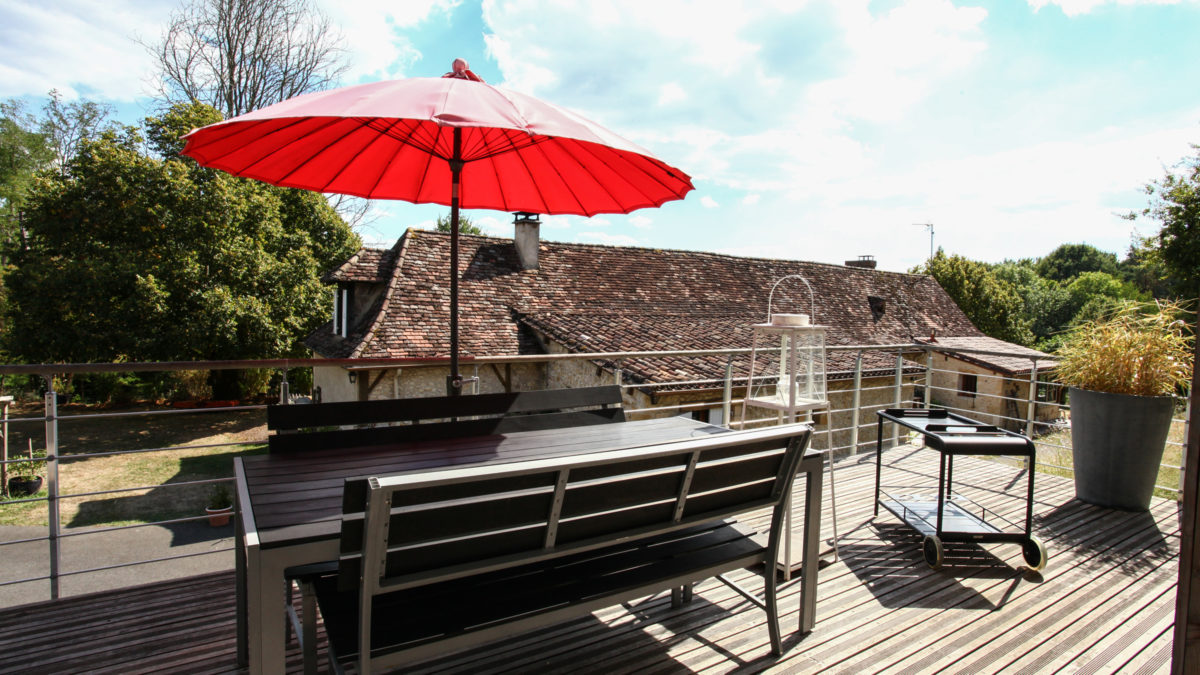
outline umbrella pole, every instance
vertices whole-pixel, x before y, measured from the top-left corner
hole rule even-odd
[[[450,296],[450,373],[447,378],[447,395],[452,396],[461,395],[462,379],[459,369],[459,339],[458,316],[459,276],[458,264],[459,252],[459,195],[461,175],[463,164],[461,157],[461,129],[456,127],[453,131],[453,157],[449,163],[452,175],[451,214],[450,222],[451,230],[450,272],[451,276]]]

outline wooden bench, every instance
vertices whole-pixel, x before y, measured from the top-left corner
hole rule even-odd
[[[618,422],[624,421],[620,386],[597,387],[526,392],[292,405],[273,405],[268,407],[268,429],[276,432],[268,438],[269,452],[276,453],[369,446],[398,442],[475,436]]]
[[[346,480],[344,490],[340,557],[336,573],[293,573],[301,579],[303,624],[300,637],[308,673],[316,670],[314,600],[323,617],[333,669],[356,662],[359,673],[392,668],[582,616],[601,608],[670,589],[674,601],[694,583],[714,576],[732,585],[723,573],[744,568],[757,570],[764,578],[764,598],[736,589],[765,609],[773,653],[782,653],[776,594],[776,562],[783,539],[786,505],[798,468],[815,473],[818,498],[809,507],[819,515],[820,456],[805,454],[812,430],[804,424],[724,433],[639,448],[554,459]],[[760,509],[772,509],[769,526],[763,534],[728,519]],[[811,630],[815,572],[806,578],[800,621],[801,631]],[[818,537],[810,515],[805,530]]]

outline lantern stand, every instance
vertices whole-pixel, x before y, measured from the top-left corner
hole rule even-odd
[[[812,411],[825,410],[829,416],[826,423],[828,466],[833,528],[832,549],[834,561],[839,560],[833,457],[832,415],[826,389],[826,355],[825,342],[826,326],[815,325],[815,296],[807,280],[802,275],[788,275],[777,280],[769,293],[767,323],[754,325],[749,374],[741,411],[741,428],[745,428],[747,406],[776,410],[779,424],[800,421],[813,423]],[[773,314],[773,295],[779,284],[788,279],[800,279],[808,289],[812,314]],[[754,389],[755,366],[760,343],[764,344],[763,349],[774,351],[776,341],[779,349],[779,370],[773,393],[761,393]],[[789,494],[784,567],[784,580],[791,577],[791,511]],[[766,376],[766,382],[760,377],[760,389],[770,385],[771,376]],[[797,420],[798,413],[803,413],[803,419]]]

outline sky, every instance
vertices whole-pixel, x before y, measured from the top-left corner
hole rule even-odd
[[[696,189],[682,200],[620,216],[543,217],[542,238],[559,241],[667,248],[836,263],[872,254],[882,270],[905,271],[925,261],[932,245],[985,262],[1043,256],[1060,244],[1085,242],[1123,257],[1133,235],[1157,232],[1154,221],[1121,218],[1148,205],[1144,186],[1195,152],[1190,144],[1200,142],[1200,0],[1009,0],[1001,2],[935,0],[581,1],[314,0],[342,30],[351,64],[342,84],[443,74],[458,56],[489,83],[540,97],[593,119],[691,175]],[[180,2],[153,0],[0,0],[0,99],[25,97],[36,106],[50,89],[112,104],[120,121],[133,124],[153,110],[153,60],[141,43],[155,41]],[[446,207],[377,201],[361,234],[372,245],[389,246],[409,227],[430,227]],[[479,210],[465,213],[488,234],[512,236],[512,214]]]

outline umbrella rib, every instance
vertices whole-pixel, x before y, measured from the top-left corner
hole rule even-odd
[[[310,159],[294,169],[282,178],[285,180],[326,150],[364,128],[371,128],[371,121],[376,118],[343,118],[352,120],[359,123],[358,127],[347,132],[339,138],[332,141],[314,155]],[[334,172],[333,176],[322,185],[324,189],[336,181],[349,167],[354,161],[358,155],[377,142],[381,137],[377,134],[368,144],[346,160],[341,167]],[[323,189],[319,192],[326,192]]]
[[[241,134],[256,131],[261,124],[257,122],[248,124],[242,123],[237,124],[235,132],[221,138],[220,142],[224,144]],[[314,118],[295,118],[290,122],[261,136],[253,137],[255,141],[265,139],[298,125],[313,119]],[[280,151],[287,146],[279,146],[272,149],[265,154],[242,166],[236,172],[228,171],[234,175],[239,175],[246,170],[256,165]],[[217,156],[206,160],[205,164],[216,163],[237,151],[245,149],[246,144],[233,144],[228,151]],[[306,132],[303,137],[307,137],[312,133],[323,129],[334,124],[337,120],[332,120],[324,123],[312,132]]]
[[[583,215],[589,217],[594,214],[588,213],[588,209],[586,208],[569,181],[567,181],[558,167],[557,163],[553,162],[546,154],[544,148],[538,148],[538,149],[564,185],[567,186],[567,191],[578,206]],[[583,166],[571,154],[566,155],[571,158],[578,165]],[[542,190],[538,189],[539,197]],[[561,143],[563,139],[557,139]],[[586,172],[589,176],[591,172]]]
[[[586,151],[599,162],[611,170],[638,193],[648,200],[646,204],[625,209],[625,214],[646,206],[657,206],[666,201],[656,203],[654,199],[650,197],[646,191],[639,189],[611,164],[592,149],[593,144],[589,142],[574,140],[582,149]],[[664,188],[668,194],[673,194],[672,189],[648,171],[639,164],[626,159],[623,154],[618,154],[627,165],[634,170],[639,172]],[[648,157],[635,153],[630,153],[639,158],[650,161]],[[664,169],[670,175],[674,176],[674,172]],[[612,196],[612,192],[605,188],[605,192]],[[614,201],[621,202],[614,197]]]
[[[384,164],[382,169],[377,176],[371,187],[367,192],[367,198],[372,198],[369,196],[375,194],[387,173],[398,155],[402,152],[405,147],[415,147],[404,142],[391,134],[391,130],[403,123],[404,119],[397,119],[385,134],[400,141],[396,146],[392,154]]]
[[[352,134],[368,125],[359,118],[346,118],[336,118],[338,121],[343,120],[347,120],[358,123],[358,126],[353,128],[334,139],[328,141],[318,150],[314,153],[310,154],[307,159],[299,163],[276,180],[277,184],[282,184],[298,171],[305,167],[323,153],[342,141]],[[321,187],[327,187],[328,183],[326,183]],[[325,190],[315,190],[322,193]]]

